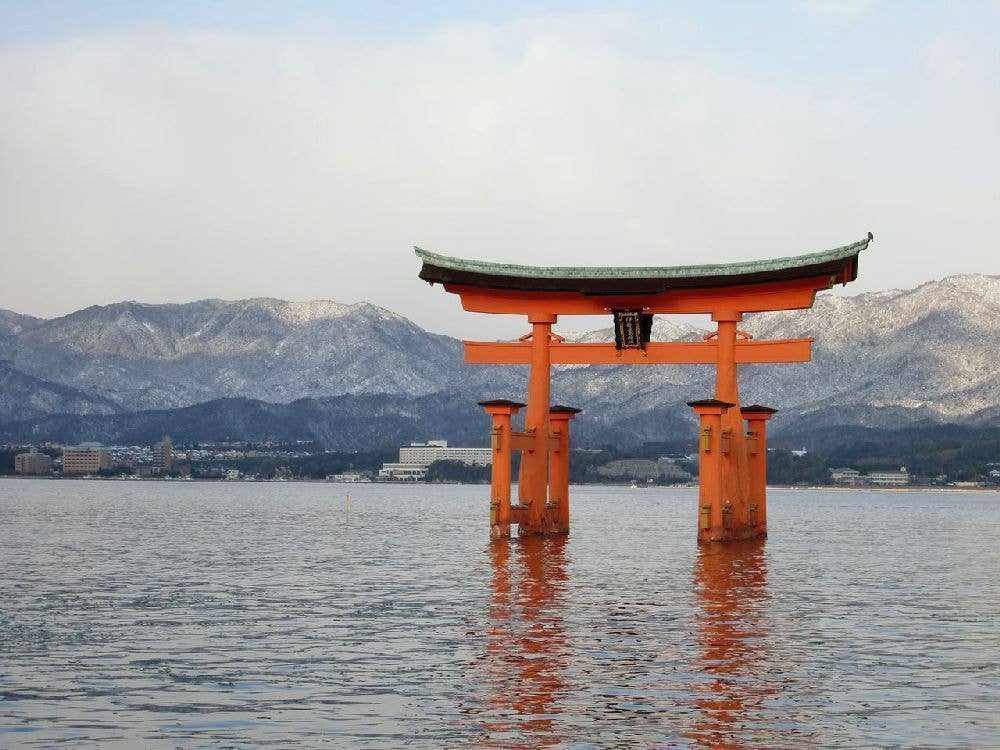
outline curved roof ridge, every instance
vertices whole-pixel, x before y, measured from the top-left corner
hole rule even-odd
[[[736,276],[746,274],[754,274],[808,267],[851,258],[867,248],[874,236],[869,232],[867,237],[856,242],[829,250],[770,259],[699,265],[626,267],[560,266],[550,267],[510,264],[459,258],[428,251],[415,245],[415,253],[425,263],[438,268],[497,276],[534,278],[581,279],[657,279]]]

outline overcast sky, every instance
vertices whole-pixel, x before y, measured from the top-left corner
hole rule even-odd
[[[453,296],[419,282],[412,244],[457,256],[548,265],[665,265],[780,256],[844,245],[874,231],[877,240],[861,258],[861,277],[847,292],[911,286],[954,273],[1000,273],[1000,3],[896,3],[843,0],[778,3],[529,3],[357,3],[305,2],[121,3],[0,0],[0,307],[47,317],[114,301],[180,302],[209,297],[366,300],[388,307],[435,331],[485,337],[521,332],[522,322],[463,313]]]

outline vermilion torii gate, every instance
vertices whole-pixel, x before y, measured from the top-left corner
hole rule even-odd
[[[414,248],[423,263],[419,278],[459,295],[464,310],[484,313],[525,315],[532,331],[515,342],[465,342],[465,362],[476,364],[530,364],[528,395],[523,431],[513,431],[510,418],[526,405],[504,399],[480,402],[492,419],[492,491],[490,521],[492,537],[509,537],[511,524],[517,524],[519,535],[569,532],[569,424],[579,409],[549,405],[552,364],[716,364],[714,397],[688,403],[699,416],[699,487],[698,542],[725,541],[766,536],[766,422],[776,410],[760,405],[739,408],[737,364],[803,362],[810,360],[811,339],[755,341],[736,327],[745,313],[810,308],[817,292],[856,279],[859,255],[873,238],[870,232],[864,240],[825,252],[743,263],[670,267],[534,267],[458,259]],[[709,314],[718,327],[701,342],[652,343],[648,340],[654,314]],[[613,314],[616,343],[569,343],[551,331],[560,315],[595,315]],[[521,451],[518,505],[511,504],[511,453]]]

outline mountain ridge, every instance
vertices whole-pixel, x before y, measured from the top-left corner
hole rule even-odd
[[[170,304],[127,302],[93,306],[49,320],[0,310],[0,359],[5,361],[0,382],[0,424],[18,426],[7,434],[37,434],[54,414],[84,415],[96,431],[101,419],[120,424],[122,414],[187,408],[227,398],[288,406],[304,399],[354,398],[358,409],[371,407],[377,397],[405,412],[407,400],[429,397],[475,400],[523,393],[527,368],[464,366],[460,341],[427,331],[406,318],[369,302],[346,304],[325,300],[294,302],[262,297],[233,301],[212,299]],[[749,314],[740,326],[757,339],[814,337],[812,363],[740,367],[741,400],[768,403],[781,409],[773,424],[778,431],[811,425],[818,430],[845,423],[880,428],[909,424],[955,422],[990,425],[1000,422],[1000,276],[963,273],[907,289],[844,296],[821,294],[811,310]],[[692,419],[682,402],[710,394],[714,375],[711,366],[607,366],[554,367],[553,398],[585,408],[587,423],[625,439],[655,439],[656,425],[650,414],[679,425]],[[654,324],[653,340],[698,340],[704,331],[697,326],[658,316]],[[611,341],[613,329],[605,328],[569,337],[581,341]],[[431,412],[417,415],[430,426]]]

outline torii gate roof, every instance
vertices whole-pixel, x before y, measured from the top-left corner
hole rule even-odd
[[[543,267],[498,263],[449,257],[415,247],[416,254],[423,262],[419,277],[427,282],[485,288],[530,291],[575,292],[587,295],[630,294],[657,294],[670,289],[718,288],[739,285],[827,276],[833,276],[832,283],[846,283],[856,278],[858,254],[867,247],[874,236],[869,232],[867,237],[857,242],[830,250],[794,256],[726,264],[649,267]]]

